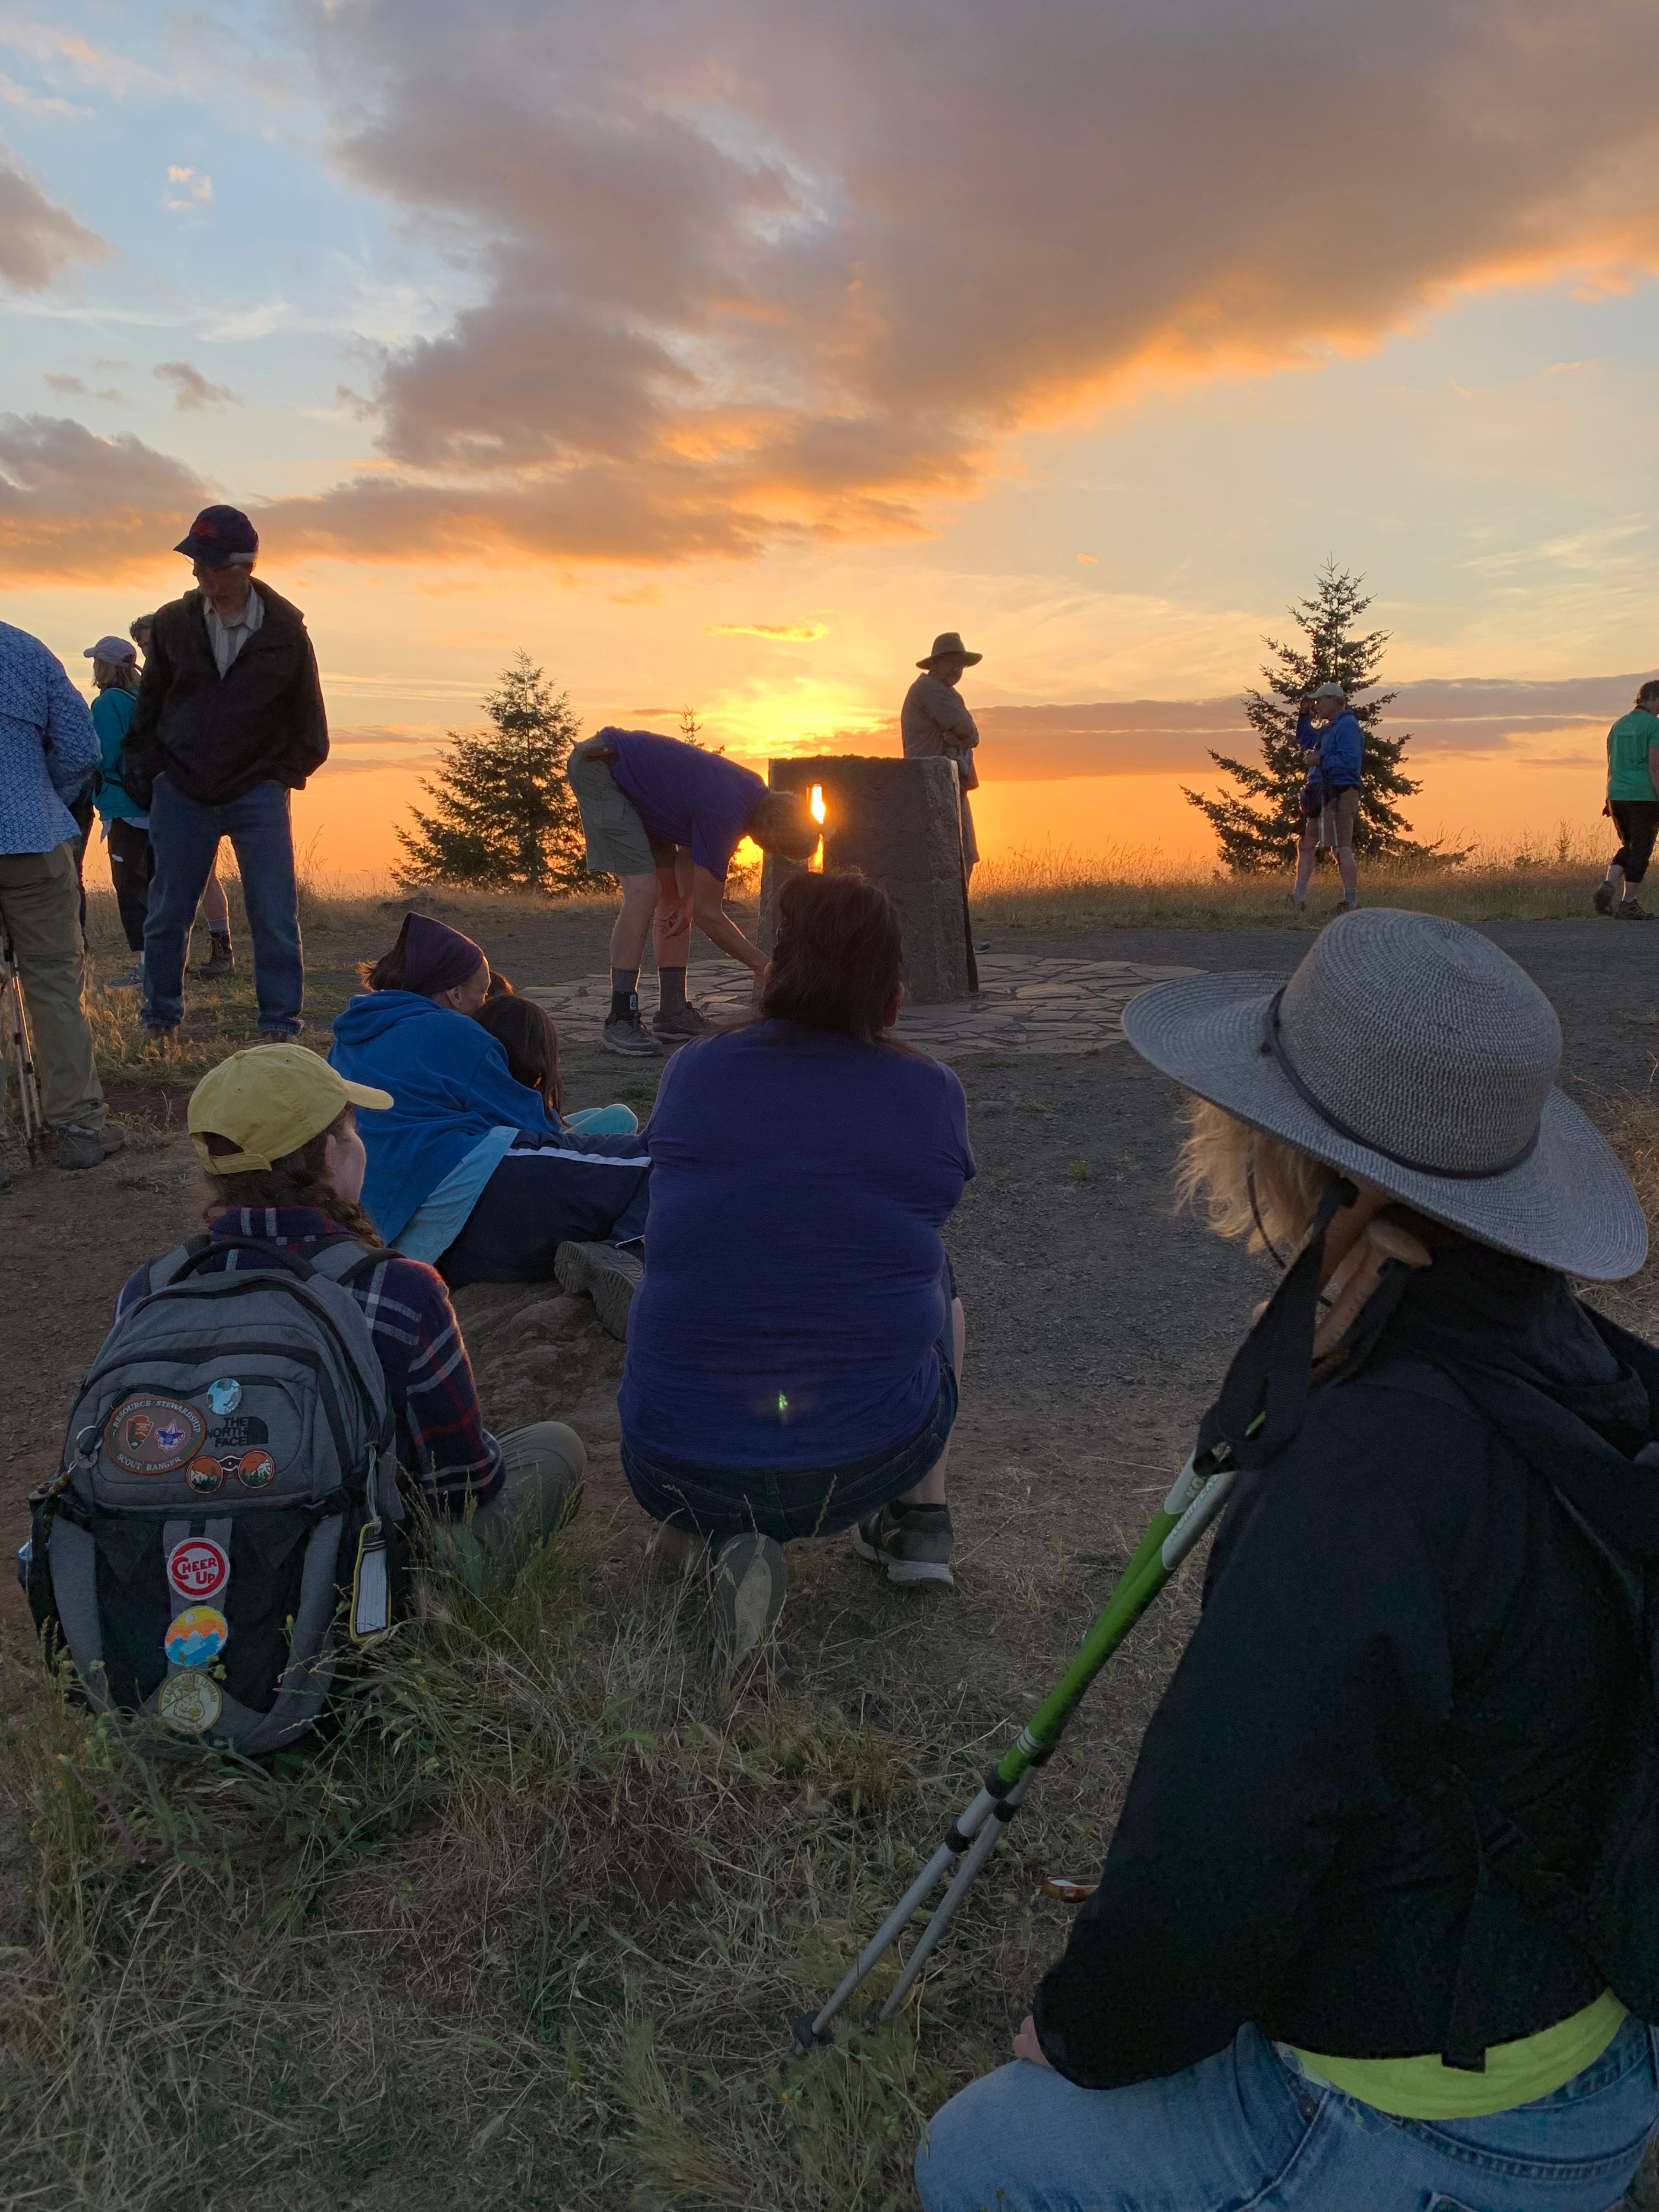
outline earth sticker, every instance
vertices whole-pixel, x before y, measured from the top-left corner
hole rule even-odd
[[[148,1395],[129,1398],[116,1405],[106,1422],[104,1438],[106,1452],[115,1465],[131,1474],[149,1475],[169,1474],[181,1468],[199,1451],[206,1436],[206,1421],[195,1407],[184,1401]]]

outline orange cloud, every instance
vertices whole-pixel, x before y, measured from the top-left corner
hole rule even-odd
[[[753,635],[781,641],[813,642],[829,635],[827,624],[811,621],[795,623],[776,624],[752,623],[726,623],[705,625],[705,634],[710,635]]]

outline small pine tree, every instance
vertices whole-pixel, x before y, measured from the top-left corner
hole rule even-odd
[[[494,889],[558,893],[611,884],[611,878],[586,870],[578,806],[565,773],[569,753],[580,729],[563,693],[554,693],[528,655],[521,650],[483,703],[493,730],[449,733],[449,745],[437,777],[422,786],[434,804],[431,815],[413,811],[415,830],[397,832],[409,858],[400,878],[409,884],[446,881]]]
[[[1296,736],[1299,700],[1310,690],[1329,680],[1341,684],[1364,734],[1363,790],[1353,842],[1357,856],[1406,858],[1448,865],[1462,857],[1411,841],[1396,801],[1412,797],[1421,787],[1405,775],[1401,765],[1411,733],[1383,738],[1376,725],[1396,694],[1385,692],[1363,704],[1352,704],[1355,694],[1373,685],[1389,633],[1354,634],[1354,627],[1373,600],[1362,592],[1363,580],[1327,560],[1316,580],[1315,594],[1287,610],[1306,640],[1306,646],[1264,639],[1275,659],[1261,669],[1267,690],[1251,690],[1242,699],[1245,717],[1260,738],[1263,763],[1261,768],[1212,751],[1210,757],[1241,788],[1212,799],[1182,787],[1184,796],[1210,820],[1228,870],[1237,874],[1274,872],[1295,865],[1308,763]]]

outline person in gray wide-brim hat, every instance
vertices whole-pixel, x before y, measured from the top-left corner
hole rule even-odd
[[[1212,974],[1170,981],[1142,993],[1124,1009],[1124,1033],[1140,1055],[1202,1098],[1483,1243],[1567,1273],[1596,1280],[1622,1280],[1644,1265],[1649,1238],[1640,1203],[1615,1155],[1583,1114],[1554,1086],[1562,1052],[1559,1022],[1547,998],[1516,963],[1477,932],[1440,916],[1377,908],[1342,916],[1328,927],[1285,984],[1262,975]]]
[[[911,684],[900,711],[901,739],[906,757],[946,757],[956,763],[960,783],[960,818],[963,866],[969,875],[979,857],[968,793],[977,787],[979,780],[972,756],[980,738],[974,719],[957,690],[964,669],[981,661],[982,654],[967,650],[958,632],[939,633],[929,654],[915,663],[921,674]]]

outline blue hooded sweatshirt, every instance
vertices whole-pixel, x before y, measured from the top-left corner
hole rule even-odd
[[[1321,777],[1327,792],[1363,786],[1364,730],[1351,710],[1346,709],[1321,730],[1306,714],[1298,719],[1297,742],[1306,750],[1317,749]]]

